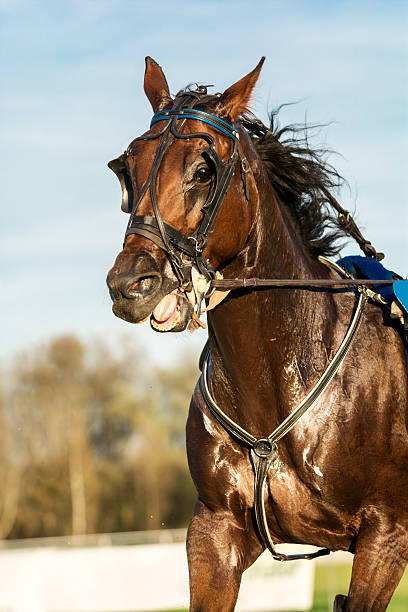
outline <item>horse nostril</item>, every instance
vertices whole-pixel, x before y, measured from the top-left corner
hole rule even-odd
[[[156,292],[160,288],[161,284],[161,276],[157,273],[153,273],[148,275],[141,275],[123,284],[122,290],[122,294],[126,297],[133,298],[141,296],[146,297]]]

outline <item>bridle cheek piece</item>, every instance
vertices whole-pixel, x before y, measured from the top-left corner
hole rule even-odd
[[[138,234],[151,240],[166,252],[181,286],[188,286],[191,282],[192,267],[196,267],[209,283],[215,276],[215,272],[203,253],[208,241],[208,236],[212,228],[219,209],[230,186],[238,158],[240,158],[244,188],[244,193],[249,204],[247,177],[249,166],[239,144],[239,135],[236,128],[217,116],[196,108],[197,104],[217,100],[218,95],[207,95],[207,88],[202,86],[193,91],[183,92],[177,95],[171,109],[158,112],[153,116],[150,127],[159,122],[164,122],[163,127],[155,134],[138,137],[134,140],[160,140],[147,180],[134,200],[131,180],[127,170],[126,161],[129,151],[107,164],[118,176],[122,189],[122,211],[131,212],[125,235]],[[190,139],[199,137],[209,144],[201,153],[208,165],[213,171],[209,193],[202,209],[203,217],[192,236],[186,236],[164,221],[157,200],[156,185],[158,172],[165,153],[175,139]],[[180,131],[187,119],[194,119],[211,126],[231,140],[230,155],[225,164],[216,152],[216,139],[208,132],[184,133]],[[136,214],[140,203],[149,190],[154,216],[145,216]]]

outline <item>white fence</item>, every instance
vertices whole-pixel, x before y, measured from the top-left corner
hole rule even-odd
[[[185,530],[125,534],[112,534],[75,538],[54,538],[6,543],[0,549],[0,612],[81,612],[146,611],[188,608],[188,573],[184,542]],[[273,561],[267,552],[244,574],[236,610],[241,612],[283,610],[308,610],[312,605],[314,569],[313,562],[299,561],[282,564]],[[299,551],[299,547],[281,547],[290,552]]]

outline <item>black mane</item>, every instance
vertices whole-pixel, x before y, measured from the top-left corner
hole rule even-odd
[[[321,148],[313,149],[309,146],[307,126],[291,125],[281,128],[277,120],[280,107],[270,114],[270,128],[251,115],[245,115],[241,121],[248,132],[266,169],[268,175],[280,201],[285,207],[298,235],[310,254],[314,257],[321,255],[329,256],[338,253],[340,247],[337,243],[337,239],[346,237],[347,233],[340,227],[337,215],[330,207],[338,204],[331,191],[340,187],[345,181],[326,160],[329,150]]]

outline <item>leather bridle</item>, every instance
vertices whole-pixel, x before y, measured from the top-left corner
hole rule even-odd
[[[126,171],[126,159],[129,154],[129,150],[117,159],[108,163],[109,167],[117,174],[122,186],[122,191],[126,191],[125,206],[122,199],[122,208],[131,213],[125,235],[125,239],[132,234],[138,234],[151,240],[167,253],[173,269],[181,285],[187,285],[191,279],[191,270],[194,265],[208,282],[215,278],[215,272],[203,252],[208,242],[208,237],[225,196],[230,186],[237,162],[240,157],[245,197],[249,200],[246,178],[249,166],[239,144],[239,134],[235,127],[219,117],[194,107],[200,104],[218,100],[218,95],[207,95],[207,87],[201,85],[194,90],[177,94],[171,109],[160,111],[153,116],[150,127],[159,122],[165,123],[157,133],[137,137],[135,141],[149,141],[161,138],[148,177],[129,210],[129,200],[133,198],[131,181]],[[175,139],[190,139],[199,138],[204,140],[209,144],[202,152],[202,156],[213,171],[208,195],[202,210],[203,216],[197,228],[191,236],[186,236],[164,221],[157,200],[156,186],[158,172],[165,153]],[[216,140],[212,134],[205,132],[183,133],[181,129],[187,119],[194,119],[211,126],[231,141],[230,153],[227,161],[223,162],[216,150]],[[154,216],[137,215],[139,204],[149,190]]]

